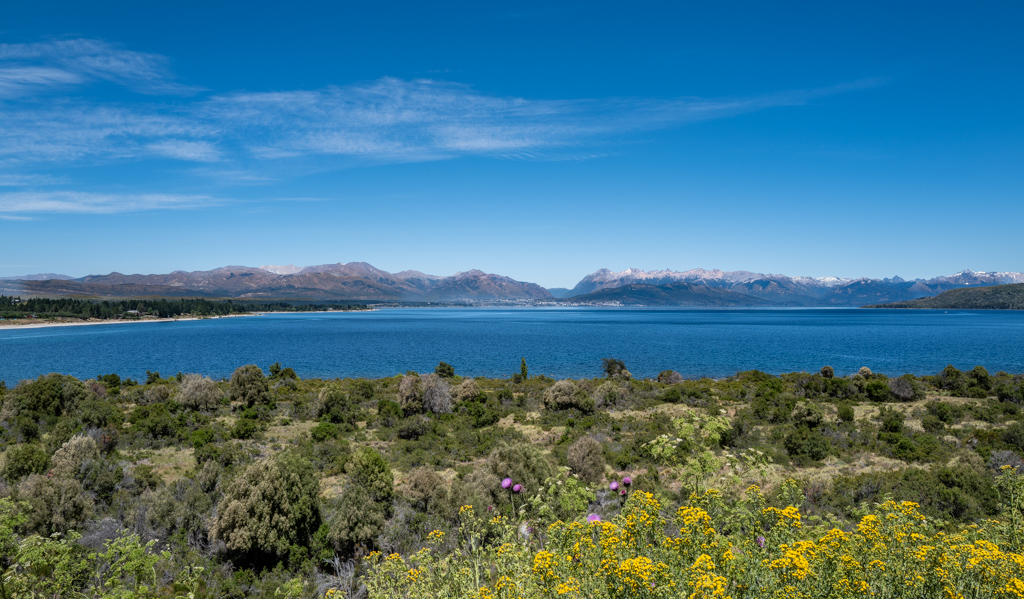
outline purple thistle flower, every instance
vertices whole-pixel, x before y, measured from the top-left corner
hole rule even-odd
[[[618,490],[619,486],[618,482],[616,481],[612,481],[609,486],[610,490],[614,491]]]
[[[759,535],[756,539],[757,545],[761,548],[765,547],[766,541],[765,537]]]
[[[494,508],[494,506],[490,505],[486,507],[488,512],[492,512]]]
[[[620,490],[620,496],[625,496],[627,493],[628,492],[624,489]]]
[[[517,484],[512,487],[512,491],[517,494],[522,492],[523,488],[521,484]]]
[[[503,489],[507,489],[511,487],[512,485],[512,479],[508,477],[505,477],[501,482],[501,486]]]
[[[601,517],[597,514],[591,514],[587,516],[587,521],[589,524],[593,524],[601,521]]]
[[[632,483],[631,477],[627,476],[622,479],[622,484],[627,487],[631,485]]]

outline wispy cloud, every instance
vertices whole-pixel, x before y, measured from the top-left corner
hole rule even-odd
[[[50,87],[82,83],[91,80],[105,80],[145,94],[189,94],[197,92],[202,88],[184,85],[175,81],[166,57],[155,54],[126,50],[102,40],[86,39],[71,39],[27,44],[0,44],[0,96],[22,95]]]
[[[823,89],[791,91],[743,98],[603,99],[537,100],[483,94],[465,85],[440,81],[385,78],[374,82],[315,90],[226,94],[171,107],[146,103],[131,105],[96,105],[68,99],[39,104],[0,106],[0,161],[46,161],[103,160],[157,156],[187,161],[210,162],[228,159],[261,161],[317,155],[365,158],[388,161],[427,161],[472,154],[520,158],[559,149],[592,147],[634,132],[668,128],[687,123],[722,118],[775,107],[792,106],[875,83],[868,82]]]
[[[730,98],[604,98],[534,99],[483,93],[465,84],[429,79],[406,80],[388,77],[373,81],[308,90],[204,94],[162,102],[149,98],[109,100],[109,94],[89,95],[88,83],[104,80],[142,94],[188,94],[202,90],[177,82],[165,56],[128,50],[101,40],[76,39],[28,44],[0,44],[0,170],[0,187],[22,187],[17,193],[0,194],[0,213],[7,219],[38,213],[100,213],[198,207],[218,202],[206,196],[158,194],[110,194],[66,191],[64,179],[30,172],[42,164],[51,173],[55,168],[120,163],[147,159],[199,163],[189,174],[211,178],[223,185],[258,184],[285,179],[299,173],[335,168],[347,162],[420,162],[474,155],[517,160],[579,160],[606,155],[613,143],[638,140],[647,132],[769,109],[806,104],[821,98],[881,84],[881,80],[866,80],[818,89],[794,90]]]
[[[20,192],[0,194],[0,215],[10,219],[22,218],[17,214],[65,213],[78,214],[105,214],[156,210],[200,208],[223,204],[223,200],[200,195],[150,194],[112,194],[77,192],[54,191],[50,192]]]

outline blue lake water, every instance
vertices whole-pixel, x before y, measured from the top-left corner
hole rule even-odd
[[[10,384],[45,373],[59,372],[85,378],[112,372],[136,378],[152,369],[169,375],[180,371],[226,378],[238,366],[252,362],[264,368],[277,361],[296,370],[301,377],[388,376],[411,370],[427,373],[441,360],[454,364],[457,373],[475,376],[507,376],[519,369],[520,357],[525,357],[532,373],[560,377],[599,377],[601,358],[610,356],[623,360],[635,377],[652,377],[664,369],[674,369],[687,376],[727,376],[742,370],[757,369],[769,372],[815,371],[827,363],[844,375],[864,366],[889,374],[931,374],[950,363],[965,369],[981,363],[991,371],[1024,372],[1024,311],[938,311],[821,309],[433,308],[380,310],[375,312],[284,314],[206,320],[27,329],[0,328],[0,379]]]

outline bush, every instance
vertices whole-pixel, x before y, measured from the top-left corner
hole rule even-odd
[[[821,368],[819,372],[823,378],[827,379],[831,379],[835,377],[834,369],[830,366],[826,365]]]
[[[879,411],[877,418],[881,423],[881,428],[882,432],[893,433],[902,433],[904,425],[904,414],[900,411],[883,407]]]
[[[36,418],[45,416],[56,417],[66,413],[74,413],[79,403],[93,395],[83,383],[75,378],[70,376],[56,374],[40,375],[35,381],[19,384],[10,395],[18,414],[26,414]]]
[[[97,460],[101,457],[95,440],[87,436],[76,436],[63,444],[54,454],[52,459],[53,471],[54,476],[61,476],[75,478],[79,476],[82,469],[88,462]]]
[[[46,472],[49,466],[49,455],[40,445],[32,443],[16,445],[7,449],[3,466],[3,478],[8,482],[13,484],[22,478],[31,474],[40,474]]]
[[[403,415],[402,407],[397,403],[386,399],[378,401],[377,410],[377,422],[379,426],[392,427],[396,425],[398,421]]]
[[[269,385],[262,371],[258,366],[250,364],[237,368],[231,376],[229,398],[234,402],[242,402],[249,408],[259,405],[267,405],[271,403],[269,392]]]
[[[549,410],[557,410],[576,409],[584,413],[592,413],[595,407],[595,402],[571,380],[560,380],[544,392],[543,399],[545,408]]]
[[[788,454],[798,462],[810,461],[819,461],[827,457],[829,450],[828,440],[818,432],[805,427],[797,427],[785,436],[783,444]]]
[[[248,418],[239,418],[232,429],[232,438],[243,440],[251,439],[257,436],[261,429],[260,423],[256,420]]]
[[[26,502],[29,506],[25,528],[30,531],[47,537],[55,533],[66,533],[77,528],[93,514],[93,500],[83,489],[81,484],[76,480],[64,477],[49,477],[32,473],[19,484],[16,493],[17,500]]]
[[[591,484],[600,482],[603,477],[605,468],[605,460],[601,443],[590,437],[582,437],[570,446],[567,453],[567,462],[571,470],[583,481]]]
[[[610,357],[602,359],[602,368],[607,378],[627,380],[631,379],[631,375],[627,369],[623,361]]]
[[[921,423],[923,428],[926,432],[934,434],[941,432],[945,429],[945,423],[937,416],[931,413],[923,415]]]
[[[348,479],[342,492],[332,507],[332,513],[328,522],[328,538],[338,550],[347,555],[354,554],[357,548],[372,549],[376,544],[376,538],[381,534],[387,521],[392,516],[394,491],[393,475],[387,463],[379,453],[369,447],[352,456],[348,466]]]
[[[480,393],[479,387],[475,380],[471,378],[469,378],[451,389],[451,395],[453,400],[457,403],[465,402],[476,399]]]
[[[888,381],[877,379],[872,379],[866,383],[864,391],[870,401],[877,402],[887,402],[893,398]]]
[[[843,403],[838,406],[838,418],[843,422],[853,422],[855,418],[855,413],[854,406],[849,403]]]
[[[207,410],[216,406],[222,395],[217,385],[212,379],[196,374],[188,374],[183,379],[176,400],[185,407],[196,410]]]
[[[454,377],[455,373],[453,366],[445,362],[441,361],[435,369],[434,374],[442,378],[450,378]]]
[[[449,384],[440,375],[432,374],[422,378],[422,404],[424,410],[437,414],[446,414],[451,412],[452,404]]]
[[[684,379],[681,374],[673,370],[666,370],[659,373],[657,379],[659,383],[668,384],[675,384],[682,383]]]
[[[410,472],[405,483],[405,494],[417,508],[425,512],[429,510],[432,505],[442,500],[445,493],[444,481],[433,469],[423,466]]]
[[[331,439],[336,439],[339,435],[338,426],[330,422],[320,422],[310,430],[310,435],[312,440],[317,443],[322,443]]]
[[[912,375],[905,375],[899,378],[889,379],[888,384],[891,395],[899,401],[906,402],[919,400],[923,398],[924,394],[916,380]]]
[[[286,452],[250,465],[231,481],[218,505],[217,514],[211,524],[211,537],[224,542],[229,551],[245,560],[255,563],[266,563],[269,557],[279,559],[287,555],[293,545],[309,546],[321,522],[319,506],[319,480],[310,462],[294,453]]]
[[[398,398],[398,402],[404,414],[409,415],[423,412],[423,405],[421,391],[421,383],[419,375],[404,375],[399,383]]]
[[[336,424],[343,425],[344,430],[354,430],[358,415],[358,405],[339,387],[335,385],[330,385],[323,388],[318,395],[317,410],[317,418]]]

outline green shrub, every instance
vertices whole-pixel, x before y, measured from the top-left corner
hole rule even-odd
[[[239,418],[232,429],[232,438],[243,440],[251,439],[257,436],[261,430],[261,424],[256,420],[248,418]]]
[[[250,408],[257,405],[269,405],[271,401],[269,390],[269,385],[262,370],[258,366],[250,364],[237,368],[231,376],[229,396],[232,402],[241,402]]]
[[[442,378],[450,378],[454,377],[455,373],[453,366],[445,362],[441,361],[435,369],[434,374]]]
[[[11,484],[30,474],[40,474],[46,472],[49,467],[49,454],[38,444],[31,443],[16,445],[7,449],[4,455],[3,478]]]
[[[945,429],[945,423],[936,415],[929,413],[923,416],[921,421],[922,427],[925,431],[933,434],[941,432]]]
[[[557,410],[576,409],[583,413],[592,413],[595,408],[595,401],[590,397],[571,380],[560,380],[546,390],[543,396],[544,405],[547,410]]]
[[[328,524],[328,537],[336,549],[350,556],[358,548],[372,549],[386,522],[393,512],[394,484],[393,475],[388,464],[380,454],[371,448],[366,448],[352,456],[347,468],[348,480],[340,496],[330,507],[332,512]]]
[[[838,406],[838,418],[843,422],[853,422],[855,418],[855,413],[854,406],[849,403],[843,403]]]
[[[336,385],[329,385],[320,391],[317,404],[317,414],[318,418],[340,425],[346,430],[354,430],[358,415],[358,404]]]
[[[312,440],[317,443],[322,443],[330,439],[335,439],[339,436],[340,432],[337,425],[330,422],[320,422],[310,430],[310,435]]]
[[[309,546],[321,522],[319,503],[319,480],[310,462],[294,453],[285,452],[273,457],[251,464],[230,482],[217,508],[217,514],[211,524],[210,532],[214,539],[223,541],[229,551],[244,562],[263,563],[288,555],[292,545]]]
[[[377,407],[377,415],[376,419],[378,426],[388,427],[392,427],[396,425],[399,419],[401,419],[403,414],[403,409],[398,403],[385,399],[379,401]]]

